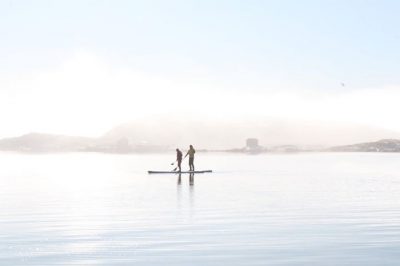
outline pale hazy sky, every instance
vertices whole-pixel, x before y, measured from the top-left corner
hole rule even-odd
[[[257,115],[279,118],[354,123],[400,131],[400,48],[400,1],[337,0],[249,1],[172,1],[23,1],[1,0],[0,6],[0,137],[17,135],[33,131],[92,136],[100,135],[117,124],[144,117],[175,116],[190,118],[194,116],[206,119],[229,119]]]

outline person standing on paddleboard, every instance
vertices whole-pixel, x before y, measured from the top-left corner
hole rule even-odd
[[[191,144],[190,147],[185,156],[185,159],[189,154],[189,163],[190,171],[194,171],[195,170],[194,163],[194,158],[195,150]]]
[[[177,160],[176,158],[177,164],[177,166],[179,170],[179,172],[181,172],[181,168],[182,156],[182,152],[177,148],[176,150],[177,154],[176,153],[177,157]]]

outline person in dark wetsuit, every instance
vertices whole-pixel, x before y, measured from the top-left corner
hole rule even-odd
[[[182,153],[178,148],[176,149],[177,155],[177,160],[176,158],[177,164],[177,166],[179,170],[180,173],[181,171],[181,167],[182,157]]]
[[[190,171],[195,171],[194,162],[194,158],[195,150],[191,144],[190,147],[188,151],[185,156],[185,159],[189,154],[189,163]]]

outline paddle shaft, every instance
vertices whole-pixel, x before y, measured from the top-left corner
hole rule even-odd
[[[172,171],[176,171],[178,167],[179,166],[175,167]],[[186,157],[186,156],[182,159],[181,164],[183,162]],[[176,160],[176,162],[177,162],[177,161]]]

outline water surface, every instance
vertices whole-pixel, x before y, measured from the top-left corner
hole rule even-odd
[[[31,155],[1,153],[0,161],[0,265],[378,265],[398,265],[400,260],[400,176],[399,168],[400,154],[356,153],[315,153],[250,155],[222,154],[198,154],[195,161],[197,169],[213,169],[216,173],[195,175],[193,179],[186,175],[147,175],[146,170],[169,170],[175,155],[113,155],[90,153]]]

